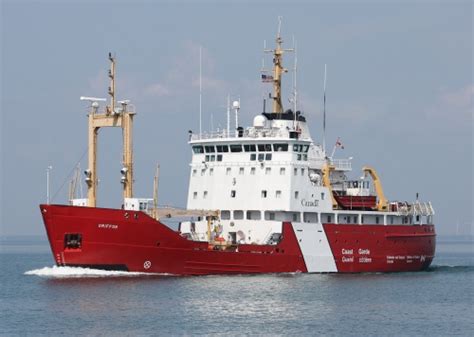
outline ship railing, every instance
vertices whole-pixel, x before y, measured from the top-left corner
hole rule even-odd
[[[257,129],[251,128],[239,132],[234,130],[229,133],[225,130],[221,130],[210,132],[204,132],[200,134],[199,133],[190,135],[190,141],[205,140],[213,139],[236,138],[234,139],[241,138],[289,138],[289,131],[280,129]]]
[[[402,202],[394,203],[396,205],[396,209],[400,215],[404,215],[405,216],[410,215],[414,215],[431,216],[435,214],[434,210],[432,206],[431,202],[424,202],[416,201],[415,203],[411,204],[410,204],[406,202]]]
[[[338,170],[350,171],[352,168],[351,160],[347,159],[329,159],[329,164],[334,165],[335,169]],[[310,167],[318,168],[322,168],[326,162],[326,160],[327,159],[310,157],[308,160],[310,164]]]

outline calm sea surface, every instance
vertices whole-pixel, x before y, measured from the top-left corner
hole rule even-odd
[[[207,335],[276,335],[296,336],[300,335],[351,336],[474,336],[474,244],[472,240],[438,239],[437,255],[430,271],[416,273],[331,275],[333,274],[300,274],[240,276],[175,277],[106,272],[94,272],[89,270],[53,267],[53,258],[44,238],[2,238],[0,254],[0,335],[86,335],[90,336]]]

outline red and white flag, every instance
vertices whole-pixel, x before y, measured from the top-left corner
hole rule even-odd
[[[336,142],[335,146],[337,147],[341,147],[339,148],[344,149],[344,145],[342,143],[340,139],[340,137],[338,137],[336,141]]]

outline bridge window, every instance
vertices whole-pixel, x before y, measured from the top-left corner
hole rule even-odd
[[[303,145],[303,151],[301,152],[307,153],[309,149],[309,145]]]
[[[222,161],[223,157],[222,154],[218,154],[217,157],[217,161]]]
[[[210,155],[210,161],[213,162],[215,161],[215,155]]]
[[[230,151],[234,153],[238,152],[242,152],[242,145],[240,144],[233,144],[235,145],[230,145]]]
[[[204,150],[203,146],[193,146],[192,148],[194,153],[196,154],[200,154],[204,153]]]
[[[256,145],[254,144],[245,144],[244,147],[244,151],[247,152],[255,152],[256,150]]]
[[[297,144],[293,144],[293,150],[294,152],[298,152],[299,148],[299,145]]]
[[[215,147],[213,146],[205,146],[205,152],[208,153],[214,153],[215,151]]]
[[[228,145],[217,145],[216,148],[218,153],[222,153],[225,152],[225,153],[229,152]]]
[[[270,161],[272,158],[272,154],[270,153],[266,153],[265,156],[265,160],[266,160]]]
[[[272,150],[272,148],[271,144],[258,144],[258,151],[261,152],[271,152]]]
[[[259,153],[258,155],[258,159],[259,161],[263,161],[265,157],[266,156],[262,153]]]
[[[256,159],[256,155],[257,154],[253,153],[250,155],[250,160],[253,161],[257,160]]]
[[[284,152],[288,151],[288,144],[274,144],[273,147],[275,152]]]

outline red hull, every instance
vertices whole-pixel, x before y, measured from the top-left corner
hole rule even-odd
[[[226,274],[237,273],[262,273],[307,272],[306,264],[291,223],[283,223],[282,234],[283,238],[278,245],[247,245],[241,244],[234,250],[210,250],[207,243],[187,240],[171,229],[141,212],[115,209],[93,208],[53,205],[40,205],[48,237],[56,263],[60,265],[89,267],[181,275]],[[386,272],[419,270],[427,268],[433,259],[435,248],[434,226],[415,226],[337,225],[326,224],[324,226],[338,270],[342,272]],[[371,250],[372,263],[358,262],[359,254],[354,254],[354,263],[343,262],[342,249],[352,249],[357,253],[361,249]],[[80,248],[65,248],[65,238],[67,234],[80,234],[81,238]],[[411,258],[409,263],[406,256],[418,256],[418,259]],[[401,256],[406,257],[402,262]]]

